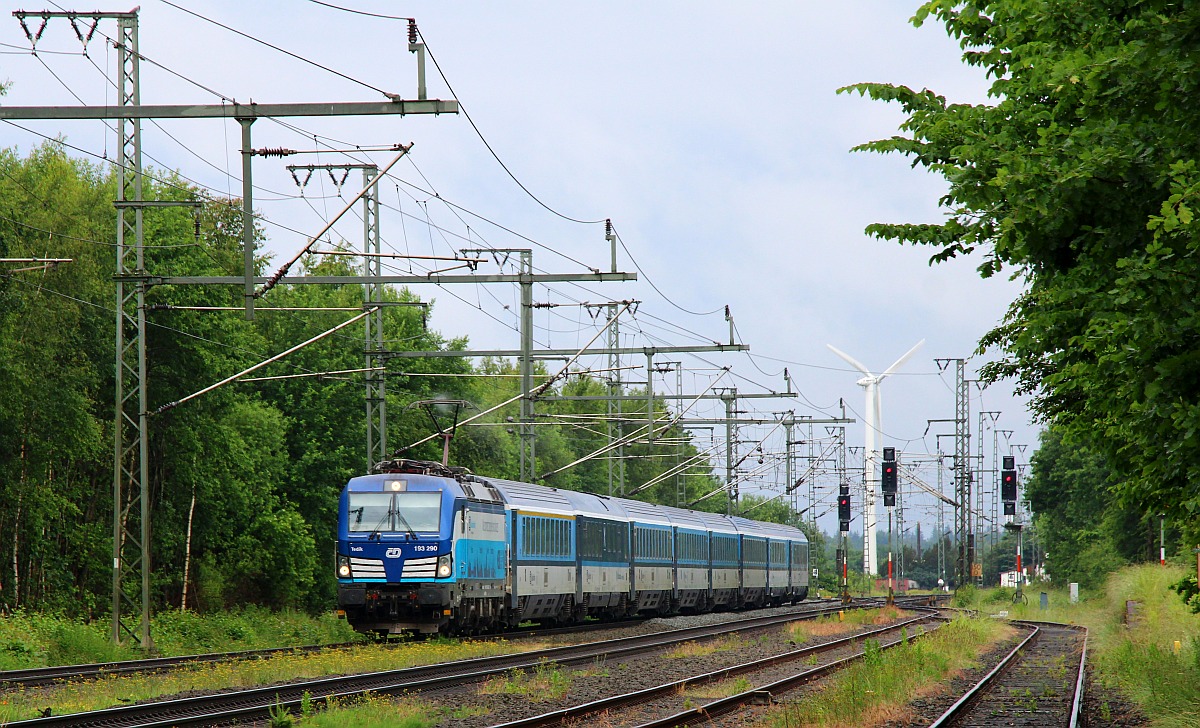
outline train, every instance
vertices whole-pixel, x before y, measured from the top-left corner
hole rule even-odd
[[[795,527],[477,475],[435,462],[400,459],[380,464],[374,473],[351,478],[340,494],[336,554],[338,612],[358,631],[383,637],[407,633],[469,634],[507,629],[528,621],[569,625],[591,618],[605,619],[754,608],[800,602],[807,597],[809,582],[809,544],[803,532]]]

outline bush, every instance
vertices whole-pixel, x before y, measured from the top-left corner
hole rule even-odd
[[[153,616],[151,630],[157,651],[164,655],[177,655],[349,642],[362,638],[343,621],[330,614],[315,617],[295,611],[274,611],[258,606],[201,616],[193,612],[165,611]],[[0,670],[24,669],[45,666],[117,661],[143,657],[133,645],[116,646],[111,643],[108,621],[89,623],[56,615],[19,612],[0,619]]]
[[[955,592],[952,601],[952,606],[959,608],[972,608],[975,604],[978,596],[976,587],[972,584],[967,584],[959,587]]]
[[[1007,604],[1012,602],[1016,591],[1013,587],[998,587],[985,590],[985,601],[990,604],[997,603],[1003,603]]]
[[[1181,580],[1170,585],[1169,588],[1179,593],[1184,603],[1188,605],[1192,613],[1200,613],[1200,583],[1195,575],[1188,575],[1181,579]]]
[[[132,659],[138,656],[131,648],[114,646],[110,639],[108,623],[96,622],[91,623],[59,616],[19,611],[0,620],[0,670],[23,669],[55,665],[114,661]]]
[[[202,652],[227,651],[348,642],[360,638],[346,622],[328,614],[315,617],[292,610],[273,610],[262,607],[249,606],[238,610],[202,615],[190,612],[169,611],[156,615],[153,626],[157,648],[165,654],[188,654]]]

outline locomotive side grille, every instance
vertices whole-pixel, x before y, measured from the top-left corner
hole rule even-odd
[[[350,557],[350,564],[353,576],[361,578],[386,578],[384,563],[379,559],[369,559]]]
[[[437,556],[409,559],[405,561],[402,572],[402,578],[434,578],[436,574],[436,568]]]

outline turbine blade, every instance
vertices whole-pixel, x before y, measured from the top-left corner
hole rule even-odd
[[[851,365],[867,376],[873,376],[869,370],[863,365],[852,357],[829,344],[826,346],[834,353]]]
[[[923,339],[903,355],[882,374],[879,376],[879,380],[881,380],[892,374],[923,346],[925,339]]]

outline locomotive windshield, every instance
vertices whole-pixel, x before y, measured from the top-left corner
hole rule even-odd
[[[350,532],[438,532],[440,524],[441,492],[400,492],[394,493],[378,492],[349,493],[348,527]]]

